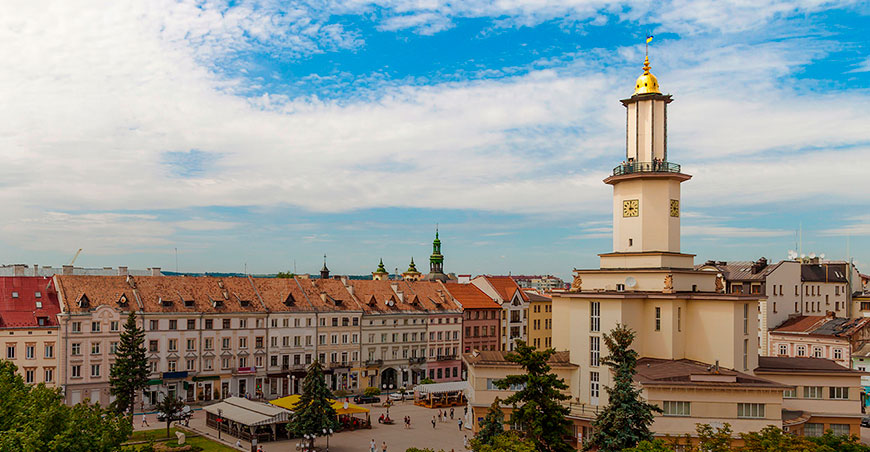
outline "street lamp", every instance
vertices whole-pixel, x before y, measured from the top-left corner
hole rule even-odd
[[[221,432],[222,414],[222,409],[218,408],[217,429],[218,427],[218,438],[220,441],[221,436]]]

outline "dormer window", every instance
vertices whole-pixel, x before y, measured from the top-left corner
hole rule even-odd
[[[240,299],[239,302],[242,307],[246,307],[250,306],[250,303],[252,303],[248,300]]]
[[[189,299],[187,300],[183,300],[184,306],[190,308],[194,307],[195,304],[193,299]]]
[[[85,308],[89,307],[90,303],[90,302],[86,294],[83,293],[77,300],[77,304],[79,308]]]
[[[12,298],[19,298],[19,293],[17,291],[13,291],[12,294]]]
[[[209,296],[209,299],[213,307],[214,308],[218,308],[223,307],[223,301],[218,299],[211,299]]]
[[[48,318],[46,317],[37,317],[37,322],[39,326],[43,326],[47,325],[48,321]]]
[[[128,305],[128,300],[126,296],[126,294],[122,294],[118,300],[117,303],[120,307],[127,307]]]
[[[36,299],[37,298],[41,298],[42,296],[41,292],[37,291],[36,291],[34,295]]]
[[[377,302],[375,297],[373,296],[375,295],[371,295],[369,300],[368,305],[373,307],[377,305]]]
[[[293,293],[288,293],[288,294],[285,300],[284,301],[284,305],[288,306],[292,306],[295,305],[296,301],[292,294]]]
[[[161,306],[165,307],[169,307],[173,304],[171,300],[166,299],[162,299],[160,296],[158,301]]]

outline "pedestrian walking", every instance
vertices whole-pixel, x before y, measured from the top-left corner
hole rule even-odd
[[[464,437],[464,446],[467,450],[469,447],[469,442],[466,434]]]
[[[387,446],[385,441],[384,440],[382,447],[382,452],[387,452]]]
[[[453,420],[454,418],[454,409],[452,406],[450,409],[450,419]]]
[[[143,428],[149,426],[148,422],[147,421],[147,415],[144,413],[143,412],[142,419],[142,426]]]
[[[374,439],[372,439],[370,443],[370,452],[376,452],[376,443]]]
[[[433,416],[432,421],[431,421],[433,429],[437,428],[436,427],[436,420],[435,416]]]
[[[463,422],[462,419],[458,419],[458,425],[460,432],[462,429]]]

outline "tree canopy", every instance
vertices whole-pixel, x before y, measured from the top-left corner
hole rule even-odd
[[[133,413],[136,393],[147,386],[148,378],[147,356],[144,344],[145,336],[143,329],[137,326],[135,312],[131,311],[124,326],[115,355],[115,361],[110,370],[110,392],[116,398],[111,407],[120,413]]]
[[[90,405],[83,403],[70,407],[65,405],[58,389],[49,388],[42,384],[32,386],[25,384],[21,376],[16,373],[17,367],[9,361],[0,361],[0,427],[0,452],[25,451],[69,452],[79,451],[116,452],[132,431],[130,418],[102,408],[98,404]]]
[[[611,369],[613,376],[613,385],[605,388],[608,394],[608,403],[593,421],[593,430],[588,446],[594,446],[603,452],[615,452],[634,447],[643,441],[652,441],[653,437],[650,428],[654,419],[654,413],[661,412],[660,408],[643,400],[639,388],[634,385],[633,379],[639,354],[630,348],[636,333],[624,325],[618,325],[608,334],[604,334],[604,341],[610,353],[600,361]]]
[[[566,417],[571,411],[560,403],[571,398],[562,391],[569,389],[568,385],[551,370],[548,361],[555,351],[554,349],[539,351],[522,341],[517,341],[515,350],[506,356],[506,360],[520,365],[525,372],[520,375],[511,375],[496,381],[495,385],[501,389],[517,389],[514,393],[505,399],[505,405],[512,405],[511,422],[522,426],[524,434],[534,445],[537,450],[548,452],[565,452],[574,450],[564,439],[569,433],[570,422]]]
[[[331,394],[325,383],[324,376],[320,362],[316,360],[309,366],[307,374],[303,381],[301,397],[288,425],[291,431],[298,437],[305,435],[322,436],[324,429],[336,430],[338,426],[337,414],[330,402]]]

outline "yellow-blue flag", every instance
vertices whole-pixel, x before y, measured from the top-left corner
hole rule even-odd
[[[653,40],[653,36],[652,35],[648,35],[650,36],[647,36],[646,41],[647,44],[651,42]]]

